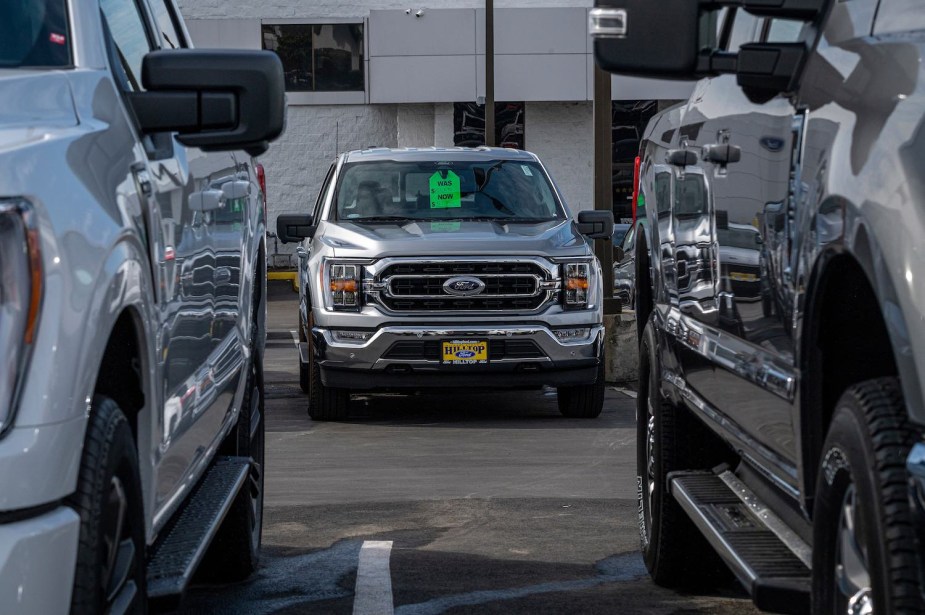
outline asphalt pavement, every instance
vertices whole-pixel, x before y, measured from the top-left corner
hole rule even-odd
[[[442,391],[423,394],[359,396],[349,421],[318,423],[306,416],[307,399],[298,387],[297,355],[292,336],[297,320],[297,296],[284,284],[271,285],[265,374],[267,387],[266,490],[261,570],[247,583],[227,586],[196,585],[181,605],[180,613],[249,614],[342,613],[419,615],[445,613],[751,613],[755,610],[735,582],[700,594],[684,594],[658,587],[648,579],[640,556],[636,520],[634,402],[632,390],[609,387],[602,416],[593,420],[565,419],[558,413],[554,389],[510,392]]]

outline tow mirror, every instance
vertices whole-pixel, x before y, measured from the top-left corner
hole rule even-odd
[[[312,215],[304,214],[282,214],[277,217],[277,236],[280,241],[284,243],[296,243],[306,238],[312,237],[316,229]]]
[[[224,194],[222,190],[218,189],[209,189],[190,194],[189,199],[189,206],[192,211],[204,212],[216,210],[220,208],[224,201]]]
[[[802,43],[755,43],[744,45],[737,54],[718,49],[718,12],[723,6],[736,7],[759,16],[814,21],[823,14],[827,0],[658,0],[596,0],[596,7],[590,12],[589,31],[594,43],[595,60],[602,69],[613,73],[667,79],[690,80],[723,74],[737,74],[739,84],[752,100],[767,99],[792,87],[807,55],[806,45]]]
[[[128,94],[131,105],[144,133],[177,132],[180,143],[210,151],[243,149],[252,155],[258,155],[268,149],[268,143],[282,134],[285,117],[285,97],[282,65],[276,53],[265,51],[172,49],[155,51],[145,55],[142,65],[142,80],[145,90]]]
[[[670,165],[682,167],[697,165],[698,160],[697,154],[693,151],[685,149],[672,149],[667,152],[666,161]]]
[[[609,211],[592,211],[581,211],[578,215],[578,229],[580,233],[592,239],[608,239],[612,237],[614,223],[613,218],[613,213]]]

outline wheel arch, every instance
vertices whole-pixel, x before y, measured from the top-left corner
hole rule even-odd
[[[858,223],[848,241],[830,244],[818,256],[806,290],[806,307],[800,327],[799,363],[802,371],[800,398],[800,441],[802,497],[805,509],[811,512],[815,493],[816,472],[822,448],[837,401],[843,391],[853,384],[878,377],[899,376],[907,406],[921,407],[920,388],[908,340],[908,330],[898,303],[896,288],[882,252],[866,227]]]

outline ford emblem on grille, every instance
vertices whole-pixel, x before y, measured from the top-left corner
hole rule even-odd
[[[461,296],[471,296],[479,294],[485,289],[485,283],[481,280],[474,277],[463,276],[451,278],[442,285],[445,292],[452,295]]]

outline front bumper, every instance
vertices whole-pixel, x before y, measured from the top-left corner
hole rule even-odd
[[[70,608],[70,600],[77,555],[80,518],[72,509],[62,506],[44,514],[24,520],[10,523],[0,523],[0,604],[4,613],[34,614],[67,613]]]
[[[604,326],[599,324],[588,326],[589,335],[583,339],[562,341],[545,325],[524,325],[504,326],[471,326],[445,327],[389,326],[378,329],[369,340],[361,344],[336,341],[333,330],[316,327],[311,333],[323,384],[327,386],[357,389],[452,387],[505,388],[546,385],[559,386],[590,384],[596,380],[602,357]],[[459,365],[445,365],[432,353],[443,341],[473,339],[488,342],[490,357],[487,364]],[[413,352],[416,344],[423,350],[419,355]],[[491,353],[499,349],[514,349],[510,352]]]

